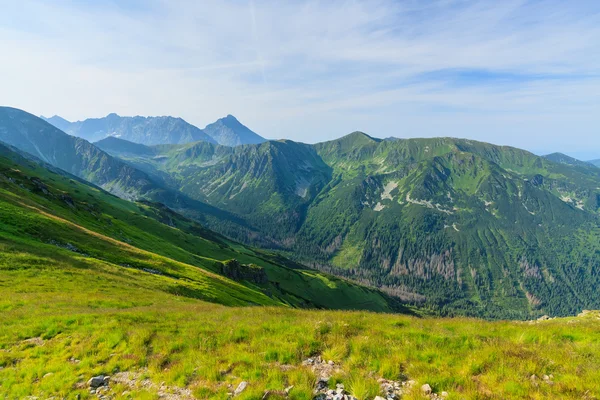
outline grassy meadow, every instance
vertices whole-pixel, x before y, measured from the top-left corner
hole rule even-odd
[[[227,307],[107,280],[86,270],[57,272],[47,270],[20,274],[3,273],[0,282],[2,297],[0,304],[0,398],[20,399],[32,394],[41,398],[96,398],[84,384],[90,377],[99,374],[111,375],[125,371],[139,373],[140,379],[148,379],[153,385],[110,385],[112,398],[157,399],[161,383],[169,390],[188,388],[194,398],[226,398],[243,379],[250,383],[239,399],[261,399],[266,390],[281,390],[292,385],[290,399],[311,399],[316,376],[302,361],[311,356],[321,355],[324,359],[334,361],[340,370],[330,381],[330,386],[341,381],[358,399],[372,399],[379,393],[378,378],[417,381],[417,388],[428,382],[435,392],[447,391],[450,399],[539,399],[562,398],[592,399],[600,397],[600,322],[595,315],[536,322],[488,322],[471,319],[437,319],[365,312],[301,310],[278,307]],[[417,389],[403,398],[415,399],[424,398]],[[541,381],[542,375],[553,375],[552,384]],[[533,382],[530,377],[535,374],[541,378]]]

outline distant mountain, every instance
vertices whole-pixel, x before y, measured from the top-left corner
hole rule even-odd
[[[203,141],[216,144],[216,141],[200,129],[182,119],[168,116],[158,117],[122,117],[113,113],[101,118],[87,119],[83,121],[71,122],[57,116],[45,119],[49,123],[71,135],[83,138],[91,142],[95,142],[111,136],[121,138],[132,142],[149,145],[162,144],[176,144]]]
[[[108,137],[94,143],[94,145],[110,154],[117,154],[120,156],[124,156],[128,154],[139,156],[149,156],[155,154],[151,147],[145,145],[132,142],[122,139],[114,137]]]
[[[20,150],[33,155],[41,160],[81,178],[85,179],[121,197],[131,199],[137,198],[141,193],[153,190],[153,185],[148,176],[144,173],[129,166],[120,160],[112,157],[84,139],[70,136],[42,119],[21,110],[7,107],[0,107],[0,141],[15,147]]]
[[[583,307],[600,308],[600,240],[600,170],[590,165],[575,166],[554,162],[520,149],[451,138],[380,140],[359,131],[336,140],[310,145],[285,140],[235,147],[217,146],[207,143],[156,146],[124,152],[126,145],[117,145],[108,151],[191,198],[207,203],[238,217],[241,229],[207,221],[209,227],[244,242],[276,248],[309,265],[380,288],[402,299],[426,304],[449,313],[463,313],[487,317],[522,318],[540,313],[559,314],[575,313]]]
[[[214,139],[218,144],[228,146],[236,146],[246,144],[257,144],[265,142],[266,140],[242,124],[232,115],[229,115],[224,118],[222,118],[204,128],[204,132]]]
[[[57,115],[54,116],[49,118],[48,118],[41,116],[42,119],[59,129],[66,132],[72,125],[73,123]]]
[[[559,152],[555,152],[557,153],[553,153],[543,156],[543,157],[554,162],[574,166],[588,167],[593,163],[580,160]]]
[[[589,163],[598,167],[600,167],[600,159],[596,159],[598,160],[594,160],[588,161]]]

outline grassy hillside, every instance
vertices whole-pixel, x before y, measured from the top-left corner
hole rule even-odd
[[[0,238],[7,247],[5,258],[15,252],[15,257],[25,256],[25,260],[9,269],[18,275],[27,272],[31,265],[64,265],[74,268],[106,268],[116,274],[129,277],[136,286],[138,275],[150,287],[174,294],[230,305],[256,304],[349,309],[367,309],[379,311],[403,310],[396,302],[377,292],[313,271],[308,271],[276,255],[251,249],[230,241],[173,212],[162,206],[151,203],[132,203],[120,199],[63,173],[22,157],[7,147],[0,146]],[[266,282],[260,279],[235,282],[222,277],[223,262],[234,258],[244,265],[257,264],[267,277]]]
[[[175,393],[182,399],[225,399],[243,380],[249,383],[238,399],[262,399],[268,390],[271,398],[283,398],[284,389],[293,386],[288,395],[293,399],[311,399],[319,373],[302,361],[319,356],[335,362],[328,385],[344,384],[347,391],[361,400],[373,399],[380,391],[378,380],[382,378],[399,382],[416,381],[414,388],[402,397],[408,399],[424,399],[419,387],[428,383],[435,393],[448,392],[448,399],[594,399],[599,397],[600,332],[598,314],[532,323],[491,322],[463,319],[422,319],[396,315],[333,311],[303,311],[280,307],[250,308],[226,307],[154,290],[143,280],[137,285],[130,285],[128,274],[142,275],[107,265],[91,265],[82,259],[81,263],[70,266],[40,258],[28,259],[13,244],[14,256],[7,260],[4,246],[0,278],[0,325],[0,398],[21,399],[27,396],[92,399],[86,380],[100,374],[112,376],[107,393],[117,399],[157,399],[160,393]],[[17,260],[18,265],[29,264],[28,270],[9,268]]]

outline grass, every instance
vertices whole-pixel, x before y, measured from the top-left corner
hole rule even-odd
[[[33,269],[27,272],[2,270],[0,285],[2,296],[0,319],[0,398],[17,399],[27,395],[92,398],[87,390],[78,387],[92,375],[139,370],[154,383],[190,388],[197,398],[227,398],[227,393],[244,379],[250,384],[240,399],[260,399],[266,390],[281,390],[293,384],[291,398],[310,399],[315,376],[309,368],[301,365],[302,360],[317,355],[335,361],[343,371],[336,379],[359,399],[373,398],[378,392],[377,379],[415,379],[419,385],[429,383],[435,392],[448,391],[451,398],[507,399],[594,398],[599,397],[600,329],[597,317],[556,319],[538,323],[508,322],[488,322],[471,319],[436,319],[364,312],[300,310],[280,307],[226,307],[131,285],[125,281],[90,271],[53,267]],[[144,394],[156,399],[156,389],[127,388],[115,394],[119,399],[126,389],[134,399]],[[554,385],[530,381],[532,376],[554,375]],[[420,399],[418,389],[407,398]]]

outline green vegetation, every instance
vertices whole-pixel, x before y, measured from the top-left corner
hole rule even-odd
[[[584,163],[574,163],[555,155],[542,158],[522,150],[472,141],[448,138],[398,140],[378,140],[357,132],[340,139],[311,146],[285,141],[272,142],[232,149],[205,143],[148,147],[124,153],[125,144],[104,147],[108,151],[165,183],[171,189],[235,215],[239,220],[205,217],[202,222],[213,229],[243,242],[279,250],[289,257],[327,272],[378,287],[392,295],[447,315],[468,315],[492,318],[530,318],[544,314],[573,315],[585,308],[600,308],[600,260],[600,242],[598,212],[600,208],[600,170]],[[189,209],[179,206],[178,211],[195,218]]]
[[[105,188],[128,188],[127,172],[147,182],[147,197],[159,194],[188,213],[210,210],[208,221],[219,216],[229,223],[223,230],[244,227],[240,234],[265,232],[270,217],[272,234],[266,241],[315,266],[382,287],[397,298],[315,270],[309,270],[281,255],[236,243],[153,201],[125,201],[11,147],[0,147],[0,398],[97,398],[86,383],[94,375],[111,375],[107,394],[116,399],[156,399],[166,392],[188,399],[227,399],[242,380],[249,383],[238,399],[283,398],[287,387],[290,399],[312,399],[319,369],[304,360],[320,356],[333,362],[330,388],[339,383],[360,400],[380,395],[379,379],[417,383],[402,398],[425,399],[419,386],[429,383],[434,393],[448,392],[448,399],[600,398],[600,312],[575,317],[525,322],[489,322],[467,318],[435,319],[422,316],[434,312],[523,317],[547,310],[557,315],[598,303],[599,234],[589,197],[582,209],[556,197],[558,192],[577,200],[596,179],[593,171],[529,158],[524,152],[446,139],[433,139],[424,143],[375,141],[359,132],[338,142],[313,147],[285,141],[230,149],[204,144],[146,148],[128,147],[136,163],[147,163],[145,173],[91,146],[38,127],[79,152],[67,152],[76,162],[84,161],[80,176],[105,176]],[[230,182],[249,182],[246,188],[261,197],[250,198],[258,212],[242,216],[226,210],[215,210],[193,197],[194,177],[220,180],[212,189],[224,199],[232,196]],[[234,164],[220,176],[208,166],[222,156]],[[381,164],[392,157],[410,157],[386,173]],[[173,184],[190,186],[190,197],[175,197]],[[18,143],[17,124],[0,133]],[[399,303],[397,296],[423,306],[418,310]],[[281,240],[294,231],[298,241]],[[38,152],[48,160],[53,148]]]
[[[464,319],[422,319],[396,315],[333,311],[306,311],[268,307],[237,308],[220,306],[155,290],[144,283],[149,278],[136,274],[138,279],[130,281],[125,272],[105,265],[73,265],[52,263],[16,253],[1,263],[0,286],[3,299],[0,303],[0,398],[21,399],[29,395],[92,398],[85,383],[91,376],[102,374],[120,377],[124,371],[139,374],[126,384],[113,381],[110,392],[118,399],[141,398],[156,399],[162,381],[171,390],[177,387],[190,389],[194,398],[225,398],[243,379],[250,384],[240,399],[261,399],[266,390],[281,391],[291,385],[290,399],[311,399],[316,376],[310,367],[300,365],[306,358],[320,354],[336,363],[341,371],[334,376],[330,383],[342,382],[360,400],[373,398],[378,388],[377,378],[417,381],[416,390],[403,398],[420,399],[419,385],[429,383],[437,394],[447,390],[450,399],[500,399],[595,398],[599,396],[600,334],[597,315],[532,323],[492,322]],[[19,257],[18,265],[28,265],[27,269],[14,270],[15,262]],[[542,380],[542,375],[552,375],[552,385]],[[149,379],[150,384],[141,385],[142,379]]]
[[[284,140],[232,147],[200,142],[175,145],[143,146],[114,138],[97,143],[105,152],[83,140],[70,137],[31,115],[12,109],[0,109],[0,139],[93,183],[120,197],[160,203],[212,230],[250,246],[261,247],[318,270],[378,288],[397,299],[447,316],[460,315],[494,318],[527,319],[547,314],[555,316],[573,315],[584,309],[600,309],[600,169],[557,154],[543,158],[519,149],[454,138],[379,140],[360,132],[329,142],[309,145]],[[313,280],[312,273],[294,271],[291,279],[286,270],[240,259],[243,265],[255,264],[265,268],[267,276],[281,286],[262,287],[262,291],[292,305],[303,303],[326,308],[363,303],[350,297],[323,296],[321,289],[330,286],[331,276]],[[377,294],[372,307],[380,310],[393,301]],[[238,259],[237,255],[216,256],[214,251],[200,255],[215,260]],[[194,254],[177,239],[171,244]],[[166,253],[158,247],[165,257],[179,257],[173,249]],[[141,242],[135,246],[155,252],[147,243]],[[275,295],[282,289],[295,297]],[[188,257],[179,261],[195,265]],[[234,250],[237,246],[219,238]],[[294,262],[275,261],[293,267]],[[202,265],[214,272],[220,269]]]
[[[406,310],[398,302],[378,292],[320,273],[304,271],[302,267],[274,254],[255,250],[230,241],[173,212],[165,207],[151,203],[133,203],[120,199],[65,174],[59,170],[51,171],[33,161],[26,159],[4,146],[0,146],[0,242],[7,246],[3,256],[8,264],[25,265],[30,262],[49,266],[66,264],[84,268],[108,269],[113,274],[133,280],[144,279],[137,284],[183,296],[230,305],[244,305],[251,304],[348,309],[366,309],[381,311]],[[262,280],[247,279],[242,273],[239,283],[220,277],[225,267],[222,261],[235,260],[261,269]],[[11,253],[28,255],[33,260],[20,262],[7,258]],[[12,267],[11,271],[18,275],[21,268]]]

